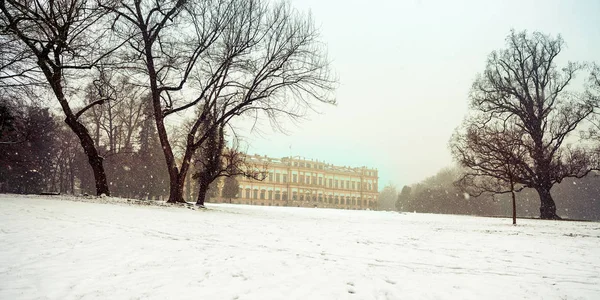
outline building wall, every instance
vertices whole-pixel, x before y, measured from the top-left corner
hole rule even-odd
[[[377,170],[364,167],[354,168],[334,166],[323,162],[308,160],[297,157],[277,159],[260,156],[248,156],[247,161],[260,165],[267,165],[267,171],[265,180],[261,181],[238,177],[239,187],[237,198],[231,199],[214,199],[213,202],[227,202],[242,204],[279,206],[312,207],[323,207],[349,209],[376,209],[378,205],[378,179]]]

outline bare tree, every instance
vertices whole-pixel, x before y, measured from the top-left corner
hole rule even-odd
[[[329,103],[335,103],[330,98],[334,83],[331,79],[323,47],[318,40],[318,33],[310,17],[298,13],[286,3],[271,4],[260,0],[215,0],[191,1],[180,0],[163,2],[149,1],[123,1],[112,10],[118,15],[115,29],[127,36],[135,33],[136,39],[129,44],[133,53],[127,57],[142,57],[134,62],[131,70],[142,70],[149,82],[156,126],[165,157],[170,177],[170,191],[169,202],[183,202],[183,189],[192,156],[208,138],[214,128],[228,124],[235,117],[251,114],[266,116],[275,123],[278,116],[300,117],[313,100]],[[181,163],[177,163],[165,125],[166,118],[195,107],[201,112],[188,131]],[[206,126],[209,116],[214,119]]]
[[[0,25],[3,38],[15,49],[11,59],[21,65],[9,73],[15,84],[31,82],[36,73],[42,73],[41,77],[50,87],[59,103],[66,118],[65,122],[77,136],[87,156],[89,163],[93,170],[97,195],[110,194],[103,165],[103,159],[99,154],[88,131],[80,120],[81,115],[94,106],[102,103],[102,101],[93,102],[77,111],[73,110],[68,91],[68,79],[76,81],[82,77],[82,72],[96,65],[116,48],[107,49],[102,46],[113,44],[107,41],[108,32],[99,26],[107,12],[96,5],[96,1],[76,0],[54,1],[16,0],[0,0],[1,13]],[[24,80],[24,82],[15,82],[19,80]],[[77,74],[77,79],[72,77]]]
[[[555,38],[536,32],[530,35],[525,32],[513,32],[507,38],[507,49],[492,52],[488,59],[486,69],[475,81],[470,95],[472,111],[481,118],[477,121],[479,130],[469,126],[470,120],[466,121],[466,132],[460,132],[455,135],[453,145],[455,158],[463,165],[473,169],[473,175],[466,178],[473,184],[472,176],[482,176],[492,179],[492,185],[484,188],[499,191],[492,186],[498,186],[504,190],[512,177],[514,184],[535,189],[540,197],[540,217],[544,219],[558,219],[555,203],[550,192],[553,185],[568,177],[585,177],[595,166],[589,153],[583,147],[577,148],[566,145],[566,140],[582,121],[594,111],[593,103],[580,94],[568,91],[567,88],[575,76],[584,66],[570,62],[560,70],[556,65],[555,60],[562,50],[564,43],[560,36]],[[488,166],[483,162],[484,158],[493,159]]]
[[[512,200],[512,210],[513,224],[516,224],[516,193],[524,189],[525,185],[519,183],[529,181],[529,175],[527,171],[532,163],[528,155],[528,149],[523,142],[523,138],[526,133],[521,129],[513,124],[506,122],[492,122],[488,119],[473,116],[465,121],[464,129],[454,134],[451,140],[450,145],[453,154],[465,171],[456,183],[459,188],[475,198],[487,193],[492,195],[510,193]]]

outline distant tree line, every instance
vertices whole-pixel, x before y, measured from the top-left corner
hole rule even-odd
[[[443,169],[435,175],[415,184],[403,187],[401,191],[397,196],[396,209],[403,212],[433,213],[440,214],[454,214],[488,216],[497,216],[510,217],[512,213],[510,194],[494,195],[490,194],[482,195],[477,197],[471,196],[454,183],[461,178],[464,171],[457,167]],[[552,194],[560,203],[557,213],[564,218],[586,220],[600,220],[600,177],[596,174],[591,174],[583,178],[567,180],[555,186],[552,190]],[[539,217],[539,197],[534,189],[525,189],[516,194],[517,216],[522,217]]]

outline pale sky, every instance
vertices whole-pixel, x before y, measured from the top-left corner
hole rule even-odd
[[[448,145],[449,138],[466,113],[468,100],[467,95],[476,74],[484,70],[487,54],[504,46],[504,41],[511,28],[562,35],[568,46],[559,57],[562,61],[600,61],[600,0],[562,1],[483,1],[432,1],[428,0],[390,1],[292,0],[292,5],[301,10],[310,11],[321,29],[322,39],[327,45],[332,68],[340,82],[336,92],[337,106],[319,106],[320,114],[312,113],[298,125],[286,124],[287,134],[263,130],[262,134],[243,132],[249,153],[279,157],[297,155],[343,166],[367,166],[379,169],[379,190],[391,182],[399,188],[419,181],[434,174],[442,168],[453,164]]]

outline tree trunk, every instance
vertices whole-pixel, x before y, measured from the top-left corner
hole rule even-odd
[[[513,225],[516,225],[516,198],[515,194],[514,189],[511,190],[512,198],[512,213]]]
[[[149,78],[152,101],[153,113],[158,136],[164,154],[169,176],[169,198],[167,203],[176,203],[185,202],[183,199],[183,185],[184,181],[180,178],[182,173],[184,174],[183,179],[185,179],[185,173],[179,171],[168,137],[164,122],[164,116],[162,110],[160,92],[158,86],[158,78],[154,63],[154,58],[152,52],[152,46],[151,39],[145,30],[145,28],[141,28],[144,37],[146,62]]]
[[[73,170],[73,163],[72,158],[69,163],[69,170],[70,186],[70,190],[72,195],[76,194],[74,192],[75,178]]]
[[[207,192],[208,192],[209,186],[208,184],[201,182],[199,182],[199,189],[196,205],[200,206],[204,206],[204,204]]]
[[[181,203],[185,202],[183,198],[184,194],[183,195],[184,185],[184,180],[182,180],[181,181],[179,172],[174,176],[170,176],[170,181],[169,198],[167,202],[170,203]],[[175,169],[177,170],[176,166]]]
[[[103,165],[103,157],[101,157],[95,147],[94,142],[85,127],[74,118],[68,117],[65,121],[77,136],[79,139],[86,155],[87,155],[89,164],[92,168],[95,180],[96,188],[96,192],[98,196],[104,194],[108,197],[110,194],[105,171]]]
[[[553,220],[557,220],[561,219],[556,213],[556,206],[550,192],[550,188],[541,187],[541,188],[536,189],[538,193],[541,202],[540,211],[540,218],[543,219]]]
[[[516,197],[514,187],[514,183],[513,179],[512,172],[510,172],[510,184],[512,200],[512,213],[513,225],[516,225]]]
[[[87,155],[89,164],[92,168],[95,180],[96,190],[98,196],[104,194],[108,197],[110,194],[105,171],[103,165],[103,159],[99,154],[93,139],[84,125],[78,121],[77,117],[73,112],[65,96],[62,81],[62,70],[58,68],[49,69],[44,63],[44,58],[38,56],[38,65],[44,73],[58,101],[59,102],[66,117],[65,122],[69,127],[78,137],[86,155]]]

